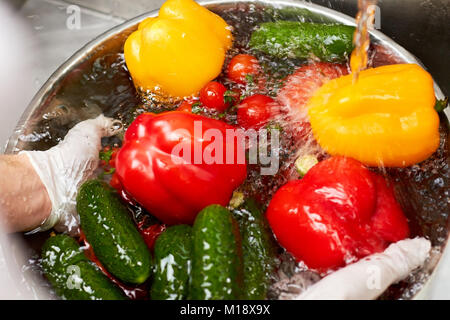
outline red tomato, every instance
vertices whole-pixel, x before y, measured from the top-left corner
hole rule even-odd
[[[397,241],[405,238],[410,234],[406,219],[393,194],[387,186],[383,178],[371,172],[356,160],[342,157],[332,157],[316,165],[307,173],[303,179],[289,182],[278,190],[273,197],[266,212],[267,218],[273,231],[281,245],[294,255],[297,260],[302,261],[309,267],[320,271],[324,271],[345,265],[349,260],[354,260],[384,250],[390,242]]]
[[[232,58],[228,66],[227,71],[227,77],[234,82],[242,84],[246,84],[247,81],[246,76],[249,75],[256,75],[260,69],[258,61],[254,56],[246,54],[238,54]]]
[[[195,102],[196,104],[196,101],[192,100],[184,100],[177,109],[177,111],[192,112],[192,107]]]
[[[257,94],[246,98],[242,101],[238,107],[237,114],[237,120],[239,125],[246,129],[254,128],[253,129],[257,130],[263,126],[275,115],[279,112],[279,106],[271,97],[263,95]]]
[[[219,112],[223,112],[228,106],[225,100],[225,93],[227,90],[225,86],[218,82],[212,81],[203,87],[200,92],[200,101],[206,108],[213,109]]]

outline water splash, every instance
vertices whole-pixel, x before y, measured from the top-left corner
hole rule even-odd
[[[351,71],[353,75],[353,81],[356,82],[361,71],[365,70],[368,64],[368,52],[370,45],[370,36],[369,31],[373,29],[375,14],[375,7],[377,0],[358,0],[358,13],[356,19],[357,25],[353,40],[355,48],[351,55],[350,64]]]

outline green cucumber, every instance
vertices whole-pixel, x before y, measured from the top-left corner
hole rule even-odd
[[[140,284],[146,281],[150,275],[152,270],[152,265],[151,256],[148,248],[128,213],[126,208],[120,201],[113,190],[105,183],[98,180],[92,180],[83,184],[80,189],[77,198],[77,210],[79,214],[81,227],[96,256],[106,269],[112,274],[124,282],[134,284]]]
[[[181,300],[187,297],[189,279],[191,264],[192,228],[187,225],[178,225],[167,228],[157,239],[154,248],[154,253],[155,269],[151,291],[151,300]]]
[[[198,215],[195,221],[193,228],[192,266],[188,298],[194,300],[223,300],[238,299],[242,297],[243,281],[242,251],[238,226],[230,211],[223,207],[218,205],[211,205],[202,210]]]
[[[261,300],[266,298],[267,292],[276,263],[276,251],[273,238],[270,229],[263,213],[253,199],[247,199],[243,205],[233,211],[240,228],[242,244],[244,271],[244,285],[245,299],[250,300]]]
[[[353,47],[352,41],[355,28],[351,26],[332,24],[321,24],[291,21],[278,21],[272,22],[262,23],[259,28],[251,35],[249,46],[253,49],[273,56],[281,59],[288,58],[307,59],[315,56],[322,61],[335,62],[342,62],[346,60],[352,51]]]
[[[66,235],[58,235],[49,238],[44,244],[42,251],[42,267],[47,278],[54,288],[57,294],[64,299],[71,300],[121,300],[126,299],[122,291],[109,280],[94,264],[89,261],[81,250],[77,242],[72,238]]]

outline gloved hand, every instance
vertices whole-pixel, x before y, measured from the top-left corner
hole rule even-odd
[[[382,253],[374,254],[347,266],[327,276],[310,287],[306,291],[294,298],[301,300],[364,300],[375,299],[391,285],[404,279],[415,269],[423,265],[429,254],[431,246],[431,242],[423,238],[417,238],[403,240],[392,244]]]
[[[51,214],[39,227],[31,232],[45,231],[53,227],[58,231],[76,235],[79,231],[79,219],[76,209],[76,200],[77,192],[82,183],[90,178],[99,165],[99,154],[101,147],[101,137],[116,135],[122,128],[121,122],[101,115],[96,118],[83,121],[73,127],[59,144],[46,151],[23,151],[19,154],[26,154],[45,187],[52,204]]]

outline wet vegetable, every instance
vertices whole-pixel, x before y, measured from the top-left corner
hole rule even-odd
[[[211,204],[227,205],[233,192],[246,179],[246,168],[245,157],[238,159],[238,153],[242,145],[237,139],[230,141],[226,137],[226,131],[235,128],[225,122],[186,112],[173,111],[155,115],[148,113],[142,114],[131,124],[126,133],[123,145],[116,158],[116,171],[125,190],[152,214],[166,224],[192,224],[199,211]],[[213,144],[204,134],[208,132],[218,133]],[[234,161],[226,160],[230,153],[234,155]],[[216,148],[211,147],[216,145],[218,151],[213,152]]]
[[[229,300],[242,298],[243,292],[243,276],[242,253],[239,230],[238,226],[230,211],[223,207],[216,205],[211,205],[200,212],[197,217],[193,227],[193,250],[192,255],[193,259],[188,298],[194,300]]]
[[[280,111],[280,106],[271,97],[259,94],[257,94],[246,98],[239,104],[237,114],[237,119],[238,125],[245,129],[253,129],[257,130],[264,126],[268,123],[270,119],[276,116]]]
[[[389,243],[401,240],[409,236],[409,229],[407,220],[395,199],[392,189],[387,186],[384,178],[373,173],[356,160],[342,157],[333,157],[319,163],[310,169],[302,179],[289,182],[282,187],[276,192],[269,205],[266,214],[271,227],[279,243],[295,256],[297,260],[302,261],[310,268],[323,272],[343,265],[350,261],[384,250]]]
[[[200,91],[200,102],[207,108],[218,111],[218,112],[222,112],[229,106],[225,98],[225,94],[227,90],[224,85],[216,81],[212,81],[205,85]]]
[[[188,289],[188,285],[191,266],[192,228],[187,225],[178,225],[167,228],[156,240],[154,249],[155,263],[155,269],[151,291],[151,299],[156,300],[178,300],[187,298]]]
[[[352,75],[345,76],[328,82],[319,89],[309,101],[309,117],[314,136],[322,148],[332,155],[339,155],[352,157],[368,165],[374,166],[403,167],[415,164],[428,158],[437,150],[440,141],[439,128],[439,116],[434,108],[436,99],[435,98],[432,76],[419,66],[414,64],[399,64],[386,66],[365,70],[360,73],[358,81],[354,84]]]
[[[131,34],[127,40],[124,47],[125,60],[136,86],[165,95],[180,97],[196,94],[204,85],[218,76],[224,63],[226,51],[230,48],[232,40],[231,33],[225,21],[220,17],[191,0],[169,0],[164,3],[159,12],[159,16],[155,18],[148,18],[140,24],[138,30]]]
[[[79,214],[81,227],[85,235],[87,240],[92,247],[96,256],[107,270],[119,279],[127,283],[138,284],[145,282],[150,275],[152,266],[151,257],[147,246],[128,213],[126,207],[123,205],[109,186],[98,180],[92,180],[83,184],[79,191],[77,198],[77,210]]]
[[[188,100],[183,100],[176,110],[179,111],[189,112],[189,113],[193,112],[193,107],[200,105],[200,102],[196,100],[190,99],[186,99]]]
[[[231,80],[237,83],[244,84],[248,83],[248,77],[257,75],[260,70],[260,67],[258,61],[254,56],[246,54],[238,54],[231,59],[228,65],[227,70],[227,77]]]
[[[58,235],[49,238],[42,247],[42,264],[45,275],[52,285],[59,296],[65,299],[72,300],[122,300],[126,298],[120,289],[113,284],[96,266],[89,261],[81,250],[77,242],[72,238],[66,235]]]
[[[275,22],[269,22],[261,24],[259,29],[253,32],[249,44],[252,49],[266,53],[278,58],[290,58],[307,59],[315,57],[322,61],[333,62],[341,62],[346,60],[353,49],[352,41],[355,28],[351,26],[308,23],[291,21],[279,21]]]
[[[239,225],[242,242],[242,246],[244,270],[244,299],[255,300],[261,300],[266,298],[268,288],[271,282],[271,276],[275,267],[276,252],[275,243],[267,221],[263,213],[253,199],[249,199],[241,206],[232,212]]]

